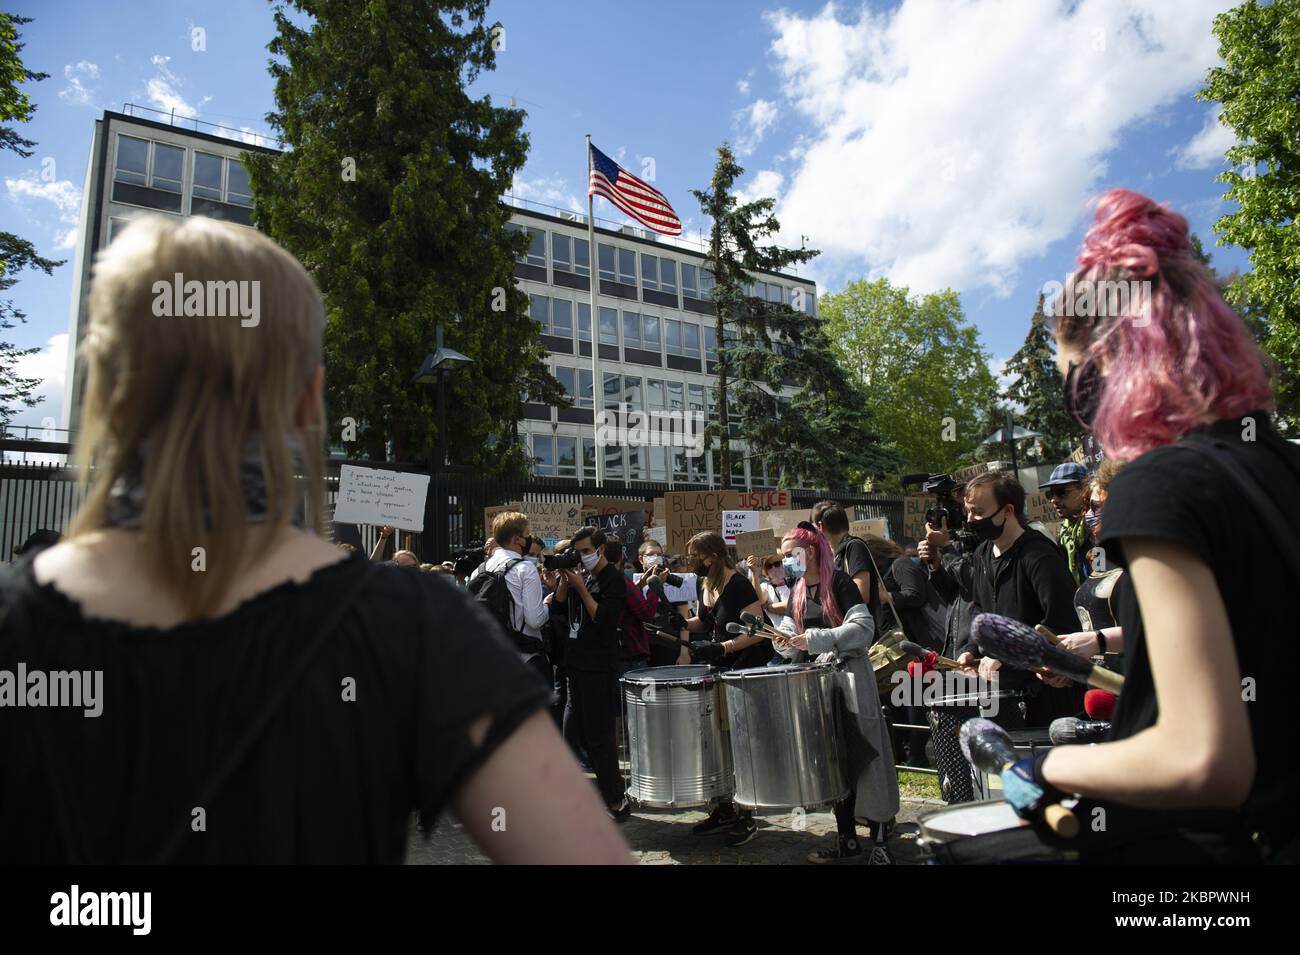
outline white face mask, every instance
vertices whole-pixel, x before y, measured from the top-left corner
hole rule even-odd
[[[593,570],[600,559],[600,554],[597,550],[592,552],[586,553],[580,555],[583,567],[589,572]]]
[[[649,554],[644,557],[643,564],[647,568],[661,565],[664,560],[663,555]]]

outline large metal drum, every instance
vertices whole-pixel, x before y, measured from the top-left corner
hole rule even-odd
[[[731,749],[735,770],[735,802],[743,807],[761,810],[824,807],[845,798],[849,791],[845,768],[846,762],[837,686],[842,677],[832,663],[766,666],[732,671],[722,675],[731,725]]]
[[[634,801],[650,807],[675,808],[709,805],[731,797],[734,787],[725,704],[717,669],[701,665],[646,668],[630,671],[621,678],[625,731],[627,736],[630,772],[627,794]]]

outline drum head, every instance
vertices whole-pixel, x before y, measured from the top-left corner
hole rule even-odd
[[[977,836],[1000,831],[1029,826],[1028,822],[1020,818],[1005,800],[991,800],[943,808],[923,814],[917,819],[922,835],[935,841],[947,841],[952,839]]]
[[[724,681],[768,677],[784,676],[801,673],[816,672],[835,669],[835,663],[805,663],[772,665],[733,670],[724,673],[722,677]]]
[[[645,668],[629,671],[622,677],[622,682],[640,685],[653,684],[657,686],[702,684],[717,673],[714,668],[706,665],[683,665]]]

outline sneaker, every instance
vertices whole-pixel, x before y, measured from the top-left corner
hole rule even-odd
[[[737,818],[728,834],[725,843],[728,848],[737,848],[744,845],[755,837],[758,831],[756,822],[751,816]]]
[[[821,849],[815,850],[808,855],[808,862],[815,864],[831,863],[860,857],[863,851],[860,842],[857,837],[851,837],[839,836],[836,847],[832,849]]]
[[[728,803],[715,807],[708,818],[693,826],[692,831],[696,834],[704,834],[713,832],[719,829],[731,826],[736,822],[737,816],[734,806]]]
[[[869,859],[867,864],[872,866],[879,865],[896,865],[895,860],[887,845],[878,843],[873,845]]]
[[[631,817],[632,809],[630,802],[624,797],[618,807],[607,807],[607,812],[610,818],[616,823],[621,823],[625,822]]]

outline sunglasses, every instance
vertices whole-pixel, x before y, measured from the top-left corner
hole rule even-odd
[[[1077,486],[1054,486],[1046,489],[1044,493],[1049,499],[1059,497],[1063,497],[1079,489]]]

